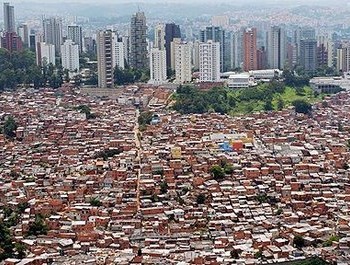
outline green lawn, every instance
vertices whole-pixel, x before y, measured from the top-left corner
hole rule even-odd
[[[280,97],[284,103],[284,108],[288,107],[292,105],[293,101],[298,100],[304,100],[310,103],[315,103],[321,100],[326,94],[315,95],[311,87],[305,86],[298,94],[297,89],[290,87],[286,87],[284,93],[281,94],[277,93],[273,96],[272,104],[275,111],[278,109],[278,101]],[[230,111],[230,115],[248,114],[253,112],[264,111],[265,102],[260,100],[251,100],[249,101],[244,101],[238,102],[236,106]],[[237,96],[242,92],[241,88],[240,90],[236,90],[231,92],[233,96]]]
[[[306,86],[303,88],[304,92],[305,93],[298,94],[296,89],[291,87],[286,87],[284,93],[282,94],[276,94],[274,97],[273,101],[273,105],[277,110],[277,101],[280,96],[284,102],[286,107],[292,105],[292,102],[296,100],[304,100],[310,103],[314,103],[321,100],[324,95],[320,94],[320,95],[315,96],[313,91],[311,87]]]

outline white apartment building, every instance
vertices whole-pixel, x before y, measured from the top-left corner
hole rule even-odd
[[[164,50],[160,50],[157,48],[153,48],[150,53],[150,78],[149,83],[152,84],[158,85],[166,83],[167,78],[166,59],[166,51]]]
[[[174,65],[175,71],[176,83],[181,84],[188,83],[192,81],[192,45],[189,43],[185,43],[176,41],[172,43],[172,49],[174,52]]]
[[[116,35],[113,38],[113,67],[118,67],[122,69],[126,68],[125,67],[125,59],[124,44],[121,40],[119,41]]]
[[[209,40],[207,43],[201,43],[199,47],[200,75],[200,82],[219,82],[220,80],[220,43]]]
[[[62,66],[63,68],[68,70],[71,72],[79,71],[79,44],[74,43],[71,39],[67,39],[61,47]]]
[[[53,44],[49,44],[44,42],[38,42],[37,45],[36,49],[37,63],[40,66],[44,66],[50,64],[55,65],[55,47]]]

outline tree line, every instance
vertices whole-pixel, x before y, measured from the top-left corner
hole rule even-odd
[[[25,50],[20,52],[15,52],[9,53],[6,49],[0,48],[0,90],[9,89],[15,89],[18,85],[31,86],[35,88],[50,86],[49,87],[57,88],[61,86],[63,82],[69,80],[69,75],[67,70],[63,70],[62,66],[55,66],[51,64],[45,65],[42,67],[36,65],[36,58],[35,53],[29,50]]]

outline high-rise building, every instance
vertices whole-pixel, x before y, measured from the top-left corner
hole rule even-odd
[[[296,54],[297,55],[293,55],[297,58],[297,62],[301,63],[300,62],[300,57],[301,49],[300,51],[301,45],[301,40],[308,40],[312,39],[312,40],[316,39],[316,32],[314,28],[308,27],[298,27],[294,32],[293,40],[293,44]]]
[[[257,70],[258,68],[257,63],[257,32],[256,28],[249,28],[244,31],[243,36],[243,42],[244,62],[244,71]]]
[[[319,36],[317,37],[318,57],[318,66],[325,66],[332,67],[334,66],[335,56],[335,47],[333,41],[327,36]]]
[[[23,49],[23,46],[21,38],[15,33],[17,32],[5,32],[1,38],[1,47],[7,50],[11,53],[13,52],[20,51]]]
[[[192,48],[190,43],[181,42],[181,40],[179,39],[174,39],[174,41],[172,45],[172,49],[174,50],[175,71],[176,83],[181,84],[187,83],[191,82],[192,78],[192,65],[191,61]]]
[[[285,30],[280,27],[276,26],[273,26],[269,31],[267,37],[267,47],[268,61],[268,65],[270,68],[279,69],[284,69],[284,64],[285,66],[287,52],[286,51],[286,37]]]
[[[157,48],[153,48],[150,53],[150,79],[149,83],[153,84],[158,85],[165,83],[167,79],[166,57],[166,53],[165,49],[162,50]]]
[[[40,66],[45,66],[49,64],[55,65],[55,48],[53,44],[49,44],[44,42],[38,42],[37,45],[37,50],[36,54],[37,60],[37,64]]]
[[[128,65],[130,65],[130,37],[128,36],[122,36],[121,39],[122,39],[124,54],[124,62]]]
[[[181,44],[181,39],[179,38],[174,38],[172,42],[171,43],[170,55],[171,59],[171,63],[170,65],[172,70],[175,70],[176,66],[175,64],[176,62],[176,45]]]
[[[8,3],[4,3],[3,5],[4,21],[4,32],[15,32],[15,21],[14,10],[14,6],[12,6]]]
[[[83,42],[82,27],[77,25],[70,25],[69,27],[68,25],[67,39],[73,40],[72,41],[76,44],[78,44],[80,54],[83,50]]]
[[[115,34],[113,38],[113,65],[114,69],[116,67],[123,69],[125,68],[125,59],[124,44],[121,38],[117,38],[119,37]]]
[[[337,56],[336,57],[336,65],[337,71],[342,72],[349,72],[350,70],[350,44],[348,43],[342,43],[341,46],[336,51]]]
[[[29,32],[28,25],[26,24],[22,24],[17,28],[17,32],[20,37],[21,37],[23,44],[24,47],[28,48],[29,46]]]
[[[44,19],[43,22],[44,42],[48,44],[51,44],[55,46],[55,52],[59,55],[63,39],[62,36],[62,22],[60,18],[56,18],[52,18]]]
[[[192,47],[192,62],[194,70],[197,71],[199,70],[199,48],[200,42],[197,40],[193,42]]]
[[[172,68],[171,61],[171,43],[172,43],[174,39],[181,39],[181,33],[179,25],[177,25],[174,23],[169,23],[165,25],[165,43],[166,55],[166,59],[167,69],[168,69]]]
[[[36,49],[36,41],[35,34],[30,34],[29,39],[29,46],[30,50],[35,51]]]
[[[259,70],[263,70],[267,68],[267,54],[265,48],[266,47],[260,47],[262,48],[258,49],[257,54],[257,69]]]
[[[61,47],[61,51],[62,65],[63,68],[69,70],[70,72],[74,72],[79,70],[79,45],[69,39],[67,39]]]
[[[84,42],[83,40],[84,46],[83,51],[92,53],[96,53],[96,42],[91,36],[89,37],[84,37]]]
[[[238,68],[242,68],[243,64],[243,33],[242,31],[238,31],[236,32],[231,32],[228,34],[229,52],[229,68],[232,70]]]
[[[165,50],[165,25],[163,24],[158,24],[157,26],[156,24],[154,35],[154,43],[153,47],[158,49],[161,50]]]
[[[206,27],[206,29],[205,30],[201,30],[200,35],[200,41],[203,43],[207,43],[207,41],[211,40],[212,42],[216,42],[220,44],[220,71],[223,72],[226,70],[224,66],[225,64],[225,51],[226,47],[225,38],[225,31],[220,27],[210,26],[212,27]]]
[[[113,32],[109,30],[106,31],[102,31],[98,32],[97,37],[97,48],[98,70],[98,86],[101,88],[113,88],[113,68],[114,70],[113,63]]]
[[[317,66],[317,41],[314,39],[304,39],[300,41],[300,64],[303,68],[304,70],[308,72],[312,72],[316,70]]]
[[[209,40],[209,41],[205,43],[201,43],[199,47],[200,70],[200,82],[216,82],[220,81],[220,43]]]
[[[146,18],[144,12],[138,12],[131,17],[130,39],[130,66],[137,69],[146,69],[149,64],[147,57],[147,33]]]

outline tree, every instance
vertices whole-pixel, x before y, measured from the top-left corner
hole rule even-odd
[[[223,168],[224,168],[225,175],[226,174],[232,175],[231,174],[233,173],[234,169],[232,165],[233,164],[225,164]]]
[[[14,245],[11,237],[9,228],[6,226],[4,222],[0,222],[0,261],[13,257],[13,251]]]
[[[267,111],[271,111],[273,110],[272,99],[271,98],[267,99],[267,100],[264,105],[264,110]]]
[[[140,126],[150,125],[149,124],[151,123],[153,116],[153,112],[149,111],[143,111],[145,112],[141,112],[140,116],[138,118],[138,122]]]
[[[93,113],[91,113],[91,108],[89,106],[85,105],[79,105],[79,106],[74,108],[75,110],[79,110],[80,112],[85,114],[86,115],[86,119],[92,119],[96,118],[96,115]]]
[[[137,69],[127,67],[124,69],[117,67],[116,67],[114,71],[114,83],[117,85],[125,85],[130,84],[141,81],[141,79],[143,76],[143,72]]]
[[[231,258],[235,259],[239,259],[240,253],[241,251],[237,249],[233,249],[230,253]]]
[[[90,202],[91,206],[99,207],[102,206],[102,202],[97,198],[95,197],[91,199]]]
[[[295,235],[293,240],[293,244],[296,248],[300,249],[304,247],[305,245],[305,239],[300,235]]]
[[[161,194],[163,194],[167,193],[168,189],[168,185],[166,181],[162,181],[164,182],[161,182],[160,186],[160,190]]]
[[[220,180],[224,178],[225,177],[225,173],[223,168],[218,165],[215,165],[211,167],[210,172],[215,180]]]
[[[312,110],[312,105],[304,100],[296,100],[292,103],[295,108],[295,110],[297,113],[310,114]]]
[[[205,195],[201,193],[201,194],[198,195],[196,200],[197,204],[204,204],[206,200],[206,196]]]
[[[333,235],[329,237],[323,244],[324,247],[328,247],[332,246],[333,242],[338,242],[340,239],[340,237],[336,235]]]
[[[11,139],[15,137],[16,135],[16,131],[18,126],[17,125],[13,117],[11,116],[9,116],[5,122],[2,129],[3,133],[7,138],[11,138]]]
[[[15,246],[15,250],[17,253],[17,257],[18,259],[22,259],[26,256],[25,252],[26,250],[26,246],[20,243],[16,243]]]
[[[285,104],[281,96],[280,95],[277,99],[277,108],[279,111],[283,109],[285,105]]]
[[[44,218],[42,215],[38,214],[34,216],[36,217],[35,218],[34,222],[29,225],[28,233],[28,236],[32,236],[32,235],[36,236],[41,235],[46,235],[48,230],[48,228],[46,224],[45,223]]]
[[[259,259],[263,257],[263,254],[261,250],[260,250],[254,254],[254,258]]]

